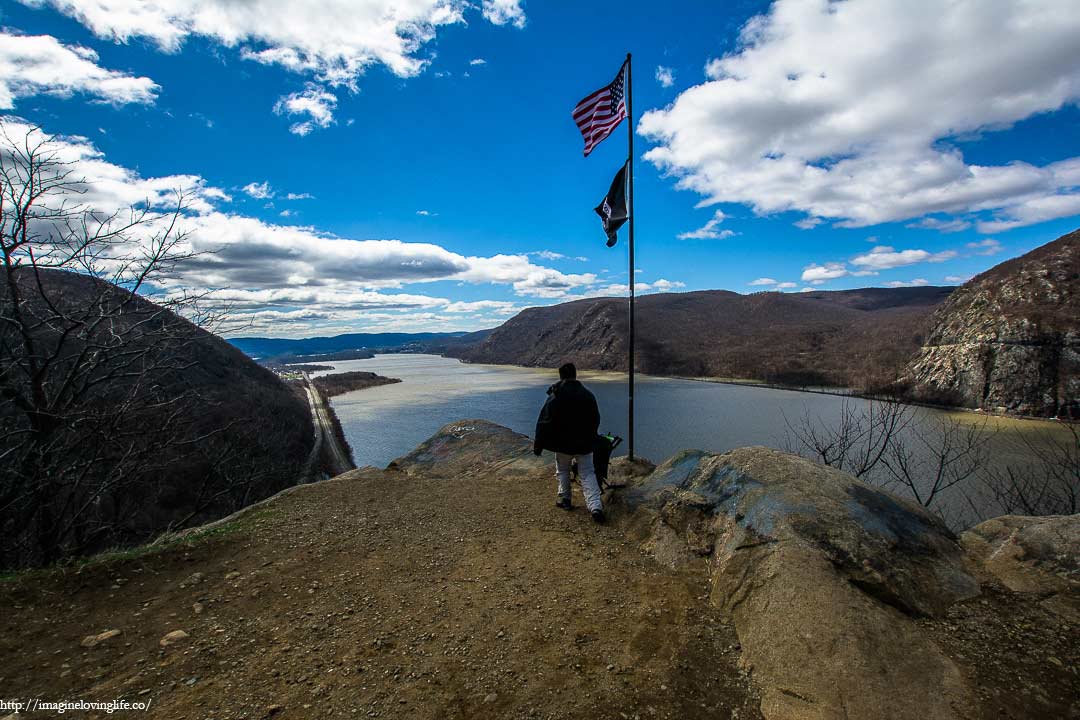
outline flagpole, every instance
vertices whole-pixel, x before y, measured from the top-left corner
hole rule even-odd
[[[629,317],[628,367],[629,371],[628,394],[628,455],[630,460],[634,460],[634,396],[635,374],[635,288],[636,284],[634,246],[635,215],[634,206],[633,159],[634,155],[633,144],[634,137],[632,103],[631,52],[626,55],[626,98],[628,141],[628,172],[629,246]]]

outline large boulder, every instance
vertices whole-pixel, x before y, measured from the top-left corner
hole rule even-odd
[[[532,440],[526,436],[486,420],[471,419],[458,421],[444,426],[438,432],[407,455],[392,462],[387,469],[396,469],[408,475],[432,478],[459,478],[480,471],[488,473],[497,472],[508,477],[532,473],[551,461],[535,457],[532,452]]]
[[[703,555],[711,566],[712,600],[732,614],[743,649],[743,659],[762,689],[762,711],[768,719],[890,718],[909,720],[964,718],[970,695],[956,666],[921,632],[915,616],[939,616],[953,603],[979,594],[979,584],[966,570],[960,545],[942,522],[919,507],[834,470],[788,454],[765,448],[743,448],[721,455],[690,450],[677,455],[623,495],[623,502],[632,512],[630,522],[653,555],[672,563]]]
[[[986,521],[961,534],[960,541],[980,570],[1015,592],[1038,594],[1044,607],[1075,623],[1080,623],[1080,515],[1038,517],[1022,516],[1004,516]]]

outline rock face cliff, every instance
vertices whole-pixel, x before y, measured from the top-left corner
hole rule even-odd
[[[872,390],[892,383],[923,342],[922,332],[933,309],[949,295],[951,288],[886,288],[792,294],[769,292],[746,295],[720,290],[649,295],[637,299],[637,369],[650,374],[742,378],[795,386],[830,385]],[[553,367],[569,360],[586,369],[626,370],[627,305],[624,298],[600,298],[527,309],[500,326],[480,342],[448,349],[448,355],[474,362]]]
[[[934,402],[1035,416],[1080,417],[1080,231],[1073,232],[1022,256],[1000,264],[965,283],[936,311],[924,346],[908,368],[908,378],[916,399]]]

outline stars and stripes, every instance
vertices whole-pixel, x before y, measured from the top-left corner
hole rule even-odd
[[[588,156],[593,149],[610,134],[627,115],[625,99],[626,75],[627,66],[625,62],[613,82],[582,99],[573,110],[573,118],[582,134],[585,143],[583,155]]]

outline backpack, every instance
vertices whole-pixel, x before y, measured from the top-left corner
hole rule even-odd
[[[608,487],[616,487],[607,482],[611,454],[622,442],[622,438],[609,433],[610,434],[597,434],[594,440],[592,453],[594,469],[599,487],[602,493]],[[572,478],[577,481],[578,475],[577,459],[575,459],[571,465]]]

